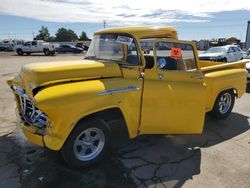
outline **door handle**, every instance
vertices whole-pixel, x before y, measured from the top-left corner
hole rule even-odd
[[[161,80],[164,76],[164,75],[159,73],[158,75]]]

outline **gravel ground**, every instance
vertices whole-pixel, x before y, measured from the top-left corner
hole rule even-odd
[[[109,187],[222,187],[249,187],[250,183],[250,160],[248,159],[250,155],[250,86],[248,87],[247,92],[240,100],[236,100],[235,107],[232,114],[225,120],[216,121],[206,116],[205,127],[203,134],[197,135],[153,135],[141,136],[129,142],[125,147],[110,151],[107,157],[100,163],[87,169],[81,170],[73,170],[68,168],[64,163],[57,152],[52,152],[30,143],[25,139],[17,125],[17,122],[14,110],[15,106],[12,94],[6,83],[7,76],[16,75],[23,64],[41,61],[49,61],[81,59],[83,55],[59,55],[51,57],[47,57],[42,54],[18,57],[12,53],[0,53],[0,123],[0,187]]]

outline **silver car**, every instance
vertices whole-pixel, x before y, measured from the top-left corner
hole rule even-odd
[[[234,45],[227,45],[225,46],[213,47],[204,52],[204,53],[199,55],[199,59],[202,60],[212,61],[223,62],[233,62],[241,60],[246,54],[245,52],[241,50],[238,46]]]

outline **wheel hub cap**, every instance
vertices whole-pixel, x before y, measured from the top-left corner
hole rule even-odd
[[[104,146],[105,141],[105,137],[103,131],[97,128],[88,128],[80,133],[77,137],[74,143],[74,153],[76,157],[76,158],[82,161],[88,161],[93,159],[98,156],[101,152]]]
[[[219,104],[219,109],[220,113],[224,114],[227,113],[230,108],[231,104],[232,101],[231,96],[229,93],[225,93],[221,96]]]

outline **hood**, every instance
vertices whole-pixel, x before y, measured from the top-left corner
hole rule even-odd
[[[20,76],[22,81],[22,85],[29,94],[34,88],[62,82],[76,81],[79,80],[95,79],[109,77],[121,77],[121,71],[119,65],[115,63],[102,62],[98,61],[90,60],[76,60],[72,61],[62,61],[46,63],[36,63],[24,65],[21,70]]]
[[[199,55],[199,57],[213,57],[224,56],[224,53],[222,52],[220,53],[204,53]]]

